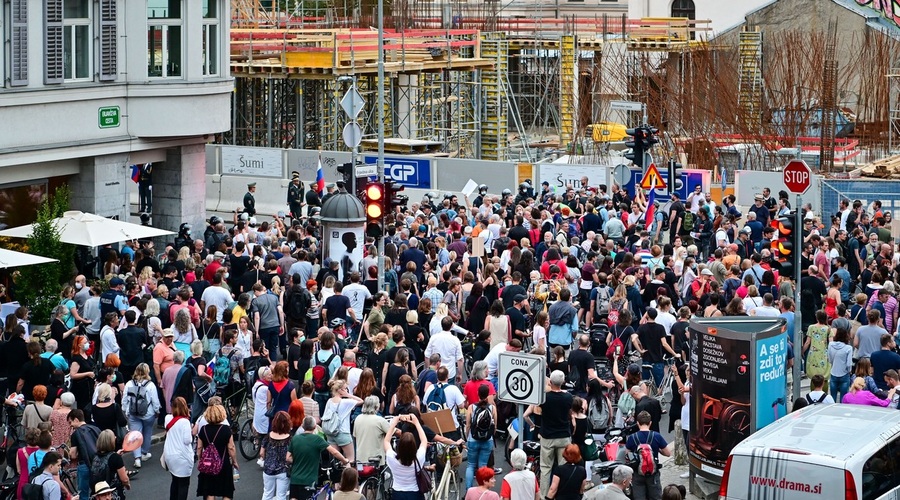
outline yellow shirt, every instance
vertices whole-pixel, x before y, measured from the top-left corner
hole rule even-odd
[[[238,324],[242,317],[249,317],[245,309],[238,305],[233,308],[232,313],[233,323]]]

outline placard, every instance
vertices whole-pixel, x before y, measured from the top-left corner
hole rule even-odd
[[[438,434],[445,434],[456,430],[455,418],[451,409],[444,409],[437,411],[429,411],[421,414],[423,423]]]
[[[232,146],[221,146],[221,171],[223,175],[231,175],[253,177],[266,177],[283,178],[282,154],[283,150],[274,148],[256,148]]]

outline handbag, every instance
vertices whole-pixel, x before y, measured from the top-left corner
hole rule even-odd
[[[207,405],[210,398],[215,395],[216,391],[212,383],[204,381],[200,386],[195,388],[196,394],[204,405]]]
[[[163,470],[167,471],[169,470],[165,459],[165,455],[161,453],[160,458],[160,465]]]
[[[433,487],[432,480],[431,476],[427,472],[421,468],[419,464],[418,459],[414,459],[414,465],[416,480],[417,485],[419,493],[427,493],[431,491]]]

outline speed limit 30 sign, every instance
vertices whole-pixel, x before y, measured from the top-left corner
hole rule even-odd
[[[545,398],[545,358],[541,356],[509,352],[499,353],[498,374],[498,400],[527,405],[538,405],[543,403]]]

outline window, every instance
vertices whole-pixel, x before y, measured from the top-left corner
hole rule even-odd
[[[897,462],[900,442],[896,439],[873,454],[863,466],[862,475],[862,500],[874,500],[889,492],[896,490],[900,483],[897,468]]]
[[[181,0],[148,0],[148,76],[160,78],[182,77],[182,5]]]
[[[219,72],[219,21],[218,17],[219,11],[219,0],[203,0],[202,52],[203,56],[203,76],[217,76]]]
[[[671,9],[671,17],[684,17],[692,20],[695,19],[695,6],[693,0],[674,0]]]
[[[90,0],[64,0],[63,21],[63,56],[64,80],[91,80],[91,4]]]

